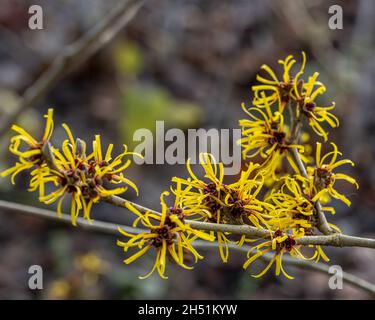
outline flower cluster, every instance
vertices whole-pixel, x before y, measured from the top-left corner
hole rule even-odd
[[[239,121],[243,136],[238,142],[242,147],[242,155],[247,165],[234,182],[226,183],[223,164],[219,162],[209,153],[200,153],[199,162],[203,171],[202,177],[193,169],[189,159],[186,164],[188,177],[172,177],[171,192],[163,192],[160,197],[161,208],[160,212],[147,209],[116,196],[124,193],[130,187],[138,193],[136,185],[123,174],[132,162],[128,157],[136,155],[124,147],[123,153],[112,158],[113,144],[102,150],[100,135],[95,136],[91,153],[87,153],[85,141],[74,139],[68,126],[63,124],[67,137],[58,149],[50,143],[53,128],[52,109],[48,110],[44,135],[40,140],[34,138],[22,128],[14,125],[12,129],[18,134],[11,139],[9,151],[19,159],[14,166],[2,172],[2,176],[10,175],[13,184],[16,175],[25,170],[30,172],[30,191],[39,190],[39,201],[49,204],[57,201],[57,212],[61,215],[63,202],[67,196],[71,199],[71,218],[73,225],[82,211],[84,218],[90,220],[90,214],[93,204],[105,200],[120,203],[135,215],[132,229],[119,228],[119,233],[127,239],[116,242],[126,253],[131,252],[123,262],[128,265],[147,253],[153,252],[157,255],[151,271],[141,278],[147,278],[156,271],[162,278],[166,278],[166,265],[169,260],[186,269],[192,269],[192,264],[203,258],[194,247],[195,240],[217,241],[220,257],[225,264],[228,260],[230,246],[248,247],[247,258],[242,267],[246,269],[258,259],[268,260],[267,266],[254,277],[261,277],[275,264],[275,274],[292,279],[283,267],[283,255],[288,254],[291,258],[315,261],[329,260],[320,245],[301,245],[301,238],[307,235],[313,236],[320,233],[341,232],[338,227],[326,221],[325,213],[334,214],[333,199],[341,201],[348,205],[352,204],[346,195],[337,190],[336,181],[342,180],[359,187],[354,178],[336,170],[344,164],[355,165],[351,160],[338,159],[342,154],[332,142],[333,151],[322,153],[323,145],[317,141],[313,157],[313,145],[308,143],[314,134],[328,142],[327,126],[333,128],[339,126],[339,121],[331,112],[335,105],[321,106],[317,98],[327,90],[324,84],[319,81],[317,72],[304,78],[306,61],[306,56],[303,52],[301,66],[293,72],[297,61],[291,55],[279,62],[283,69],[280,77],[267,64],[260,67],[267,75],[257,75],[258,84],[252,87],[254,95],[251,108],[241,105],[247,116]],[[244,226],[240,229],[254,232],[233,233],[233,226]],[[171,207],[166,204],[166,196],[173,198]]]
[[[185,216],[183,211],[174,206],[169,208],[165,203],[164,196],[168,196],[169,192],[163,192],[161,196],[161,214],[148,211],[144,214],[132,205],[127,203],[126,207],[138,216],[133,225],[135,228],[139,223],[150,231],[137,234],[128,233],[120,227],[119,232],[130,239],[126,242],[120,241],[116,242],[119,246],[123,247],[125,252],[130,248],[136,247],[140,250],[123,261],[126,265],[138,259],[152,248],[156,249],[156,258],[152,269],[148,274],[139,278],[143,279],[148,278],[156,269],[161,278],[167,279],[165,272],[167,257],[168,255],[178,265],[186,269],[191,270],[191,266],[186,265],[186,261],[190,260],[191,255],[196,263],[198,260],[203,258],[193,247],[192,242],[197,239],[209,241],[214,241],[214,237],[201,231],[193,229],[184,222]]]
[[[175,177],[171,180],[176,183],[176,187],[174,191],[178,200],[177,202],[179,207],[192,213],[189,215],[198,220],[221,224],[233,224],[237,225],[250,224],[260,228],[268,228],[267,221],[270,218],[269,213],[274,209],[272,205],[264,202],[258,199],[259,193],[263,186],[264,180],[264,176],[262,172],[257,170],[259,166],[256,164],[250,164],[247,170],[242,172],[239,180],[231,184],[224,184],[223,180],[224,176],[224,169],[222,163],[217,164],[214,158],[211,154],[206,154],[202,153],[200,156],[200,162],[204,171],[204,180],[200,180],[194,173],[188,160],[187,167],[190,177],[186,179]],[[244,236],[235,241],[231,241],[228,237],[230,233],[218,231],[216,233],[219,246],[220,255],[223,262],[227,262],[229,253],[228,246],[229,243],[234,243],[241,246],[244,242],[245,238]],[[210,234],[214,235],[213,230]]]
[[[45,115],[46,123],[43,136],[40,141],[31,136],[28,132],[18,125],[13,125],[11,129],[18,134],[13,136],[10,141],[9,151],[19,159],[15,164],[15,165],[1,173],[2,178],[3,177],[10,175],[12,184],[15,184],[15,179],[16,175],[25,170],[32,170],[30,174],[31,176],[29,192],[39,189],[39,195],[44,197],[44,185],[45,177],[49,172],[49,168],[47,165],[46,160],[43,154],[44,149],[48,143],[53,131],[54,126],[53,117],[53,109],[49,109],[47,114]],[[56,180],[52,180],[49,182],[53,182]]]
[[[347,159],[336,161],[340,154],[336,145],[332,143],[333,150],[322,156],[322,143],[316,142],[316,159],[309,155],[313,147],[307,143],[309,134],[301,129],[305,122],[312,132],[323,138],[325,143],[328,139],[328,133],[324,126],[335,128],[339,125],[338,119],[330,111],[335,107],[334,102],[329,106],[320,106],[317,100],[326,90],[325,85],[317,80],[320,75],[316,72],[304,79],[306,56],[303,52],[301,68],[292,73],[296,60],[291,56],[279,61],[283,69],[282,77],[278,77],[274,71],[266,64],[261,67],[269,76],[258,75],[257,79],[260,83],[252,87],[254,94],[253,107],[247,108],[242,106],[249,118],[238,121],[243,133],[239,143],[243,146],[243,159],[261,157],[260,170],[264,172],[268,189],[262,201],[273,206],[273,211],[268,213],[267,228],[273,233],[268,241],[261,240],[250,249],[244,269],[265,254],[273,254],[266,268],[256,276],[262,276],[275,262],[276,266],[276,275],[283,273],[287,278],[291,278],[284,270],[282,264],[283,253],[288,253],[293,257],[317,261],[321,258],[328,262],[327,257],[320,246],[311,246],[307,248],[311,253],[309,257],[301,253],[298,238],[307,235],[316,235],[319,231],[319,210],[325,217],[325,213],[335,214],[334,208],[327,205],[334,197],[350,206],[350,200],[344,195],[338,192],[335,185],[336,180],[344,180],[358,187],[356,180],[346,174],[334,172],[336,168],[345,164],[355,164]],[[340,232],[339,228],[327,222],[328,228],[333,232]],[[283,159],[287,159],[291,169],[289,173],[285,168]],[[284,123],[288,115],[290,119],[289,123]]]
[[[269,80],[258,74],[256,80],[261,83],[252,87],[254,94],[253,104],[258,108],[264,108],[269,105],[277,104],[276,112],[283,113],[285,109],[286,105],[291,105],[295,109],[291,111],[296,115],[298,121],[303,115],[307,120],[309,125],[314,131],[317,134],[327,141],[328,137],[328,133],[322,126],[323,122],[333,128],[339,125],[338,118],[330,112],[335,106],[334,102],[329,106],[319,106],[316,100],[318,96],[323,94],[327,91],[325,85],[318,80],[319,73],[317,72],[307,78],[307,82],[302,79],[305,70],[306,60],[306,56],[304,52],[302,54],[302,64],[299,70],[293,75],[291,71],[296,62],[291,54],[284,60],[279,60],[279,64],[283,65],[283,76],[281,80],[278,79],[275,73],[269,66],[265,65],[260,67],[268,74]]]
[[[14,166],[2,172],[1,177],[11,175],[11,182],[15,184],[15,176],[25,170],[30,171],[29,191],[39,190],[39,200],[48,205],[58,200],[57,211],[61,215],[64,198],[69,197],[71,201],[70,209],[72,225],[76,225],[76,219],[82,211],[85,219],[91,221],[90,214],[92,205],[102,199],[124,193],[130,185],[138,193],[136,185],[124,176],[124,171],[131,163],[129,156],[133,155],[124,144],[124,152],[112,159],[113,144],[109,145],[104,155],[99,134],[94,138],[91,154],[86,154],[86,143],[80,139],[75,139],[66,123],[62,125],[68,137],[62,143],[61,150],[51,145],[50,140],[54,128],[53,115],[53,108],[48,111],[44,135],[40,141],[34,138],[25,130],[19,126],[13,125],[12,129],[17,132],[16,136],[12,137],[9,151],[19,159]],[[46,192],[47,187],[50,191]]]

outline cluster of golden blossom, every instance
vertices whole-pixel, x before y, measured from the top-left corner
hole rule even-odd
[[[110,144],[104,155],[102,148],[100,136],[96,135],[92,145],[92,153],[86,154],[86,143],[80,139],[75,139],[66,123],[62,125],[66,132],[68,138],[63,141],[60,149],[51,145],[50,140],[54,128],[53,109],[49,109],[46,117],[46,123],[44,135],[40,141],[31,136],[27,131],[14,124],[11,129],[18,134],[11,138],[9,149],[18,159],[14,166],[2,172],[1,177],[10,175],[12,184],[15,184],[15,176],[26,169],[30,171],[29,191],[39,190],[39,201],[48,204],[58,201],[57,212],[61,214],[62,205],[65,198],[70,194],[71,202],[70,210],[72,224],[76,226],[76,219],[82,211],[83,217],[90,221],[90,212],[93,204],[108,196],[122,194],[130,185],[138,194],[138,189],[132,181],[125,177],[123,172],[132,164],[129,158],[134,153],[128,152],[125,144],[123,153],[112,159],[113,144]],[[46,185],[51,185],[50,191],[46,192]]]
[[[144,232],[133,234],[119,228],[119,232],[128,240],[118,242],[125,252],[132,251],[124,261],[128,265],[153,249],[156,254],[155,263],[146,278],[156,271],[165,279],[167,258],[186,269],[192,269],[191,264],[203,258],[194,247],[194,240],[217,241],[222,262],[228,262],[230,245],[241,246],[251,244],[243,266],[246,270],[255,260],[266,254],[270,256],[268,265],[254,277],[261,277],[275,264],[275,273],[293,279],[283,268],[282,257],[288,253],[292,258],[316,261],[329,260],[319,245],[312,245],[302,248],[298,243],[298,238],[319,233],[318,210],[334,214],[334,208],[329,205],[333,197],[350,206],[350,200],[336,190],[335,183],[340,179],[359,187],[354,178],[335,171],[339,166],[354,163],[348,159],[337,160],[341,154],[333,142],[332,151],[322,154],[322,143],[316,143],[315,158],[312,154],[313,146],[308,144],[309,138],[308,129],[328,142],[327,126],[334,128],[339,125],[338,119],[330,112],[336,105],[320,106],[316,99],[327,90],[318,79],[318,72],[304,79],[306,58],[303,52],[301,67],[293,73],[296,61],[291,55],[279,62],[283,70],[281,78],[267,65],[260,67],[268,76],[257,75],[258,84],[252,87],[254,96],[251,107],[242,106],[248,118],[238,121],[243,135],[239,142],[246,165],[236,181],[230,184],[224,182],[224,166],[209,153],[200,154],[200,163],[204,172],[203,178],[196,175],[187,160],[188,178],[174,177],[172,181],[171,192],[163,192],[160,198],[161,210],[143,212],[125,200],[125,207],[135,214],[134,227],[142,226]],[[11,183],[19,172],[26,170],[30,172],[30,191],[39,190],[39,200],[47,204],[58,201],[57,210],[60,214],[63,201],[69,194],[71,203],[71,218],[74,225],[78,215],[83,211],[83,218],[90,220],[90,213],[92,205],[109,197],[122,194],[130,186],[138,193],[136,185],[124,176],[124,171],[132,163],[128,156],[140,156],[127,151],[126,145],[122,154],[112,158],[112,143],[103,154],[99,135],[93,140],[91,153],[86,153],[86,143],[79,139],[74,139],[69,127],[63,123],[68,138],[62,142],[61,150],[51,145],[50,140],[53,129],[52,108],[46,116],[45,133],[40,141],[35,139],[21,127],[15,125],[11,128],[18,134],[11,139],[10,152],[18,157],[18,163],[0,174],[4,176],[11,175]],[[193,220],[215,224],[246,225],[265,231],[269,237],[263,238],[236,235],[223,231],[204,231],[193,228],[188,223]],[[332,224],[328,224],[332,232],[340,232],[339,228]],[[167,205],[166,197],[171,197],[174,203]],[[53,191],[47,192],[46,184],[51,184]],[[298,159],[293,155],[293,151],[297,153]]]

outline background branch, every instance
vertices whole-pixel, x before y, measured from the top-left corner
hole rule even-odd
[[[31,216],[38,217],[71,225],[71,218],[68,214],[63,214],[59,217],[56,212],[49,210],[34,207],[0,200],[0,209],[2,209],[10,212],[19,213]],[[117,229],[119,227],[128,232],[135,234],[147,231],[143,229],[122,225],[118,226],[112,223],[99,221],[94,221],[91,223],[79,216],[76,221],[78,225],[81,229],[115,235],[119,235]],[[322,263],[313,263],[298,259],[294,259],[286,256],[282,258],[285,264],[299,268],[315,271],[325,274],[329,274],[329,266]],[[375,296],[375,285],[367,281],[349,273],[343,271],[343,280],[348,283]],[[218,247],[218,243],[214,242],[207,242],[198,240],[193,242],[196,248],[209,249]],[[230,249],[238,252],[247,253],[249,249],[248,245],[240,247],[232,244],[229,244]],[[259,258],[267,263],[272,258],[272,254],[265,254]]]
[[[60,78],[72,70],[95,53],[99,49],[111,40],[135,15],[145,0],[127,0],[121,2],[106,16],[95,26],[82,37],[71,45],[67,46],[64,50],[52,63],[49,67],[25,92],[18,108],[3,119],[0,125],[0,137],[4,135],[21,114],[28,109],[34,106],[55,84]]]

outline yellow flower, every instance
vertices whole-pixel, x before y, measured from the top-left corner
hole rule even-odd
[[[173,206],[168,209],[176,215],[181,215],[183,211],[184,217],[188,217],[194,220],[201,220],[202,216],[198,215],[197,217],[197,213],[195,205],[196,204],[195,193],[191,191],[193,187],[191,185],[184,188],[182,187],[183,183],[181,182],[184,180],[177,178],[172,178],[175,182],[176,188],[171,187],[170,189],[175,197],[175,201]]]
[[[184,223],[183,217],[183,213],[176,214],[169,210],[164,200],[164,196],[168,196],[169,192],[163,192],[160,197],[162,209],[161,216],[151,212],[141,213],[133,206],[127,203],[126,207],[138,216],[133,225],[134,227],[138,226],[139,222],[150,231],[137,234],[131,234],[120,228],[119,232],[130,239],[127,242],[117,241],[118,245],[124,248],[124,251],[127,252],[129,248],[137,247],[140,250],[123,261],[125,264],[129,264],[141,257],[152,248],[156,248],[156,259],[151,271],[140,279],[148,278],[156,269],[162,279],[168,279],[165,275],[166,261],[167,255],[171,257],[173,261],[183,268],[190,270],[193,267],[185,265],[185,257],[187,253],[193,255],[195,262],[203,258],[195,249],[191,242],[198,238],[212,242],[215,238],[201,231],[193,229],[188,225]]]
[[[253,105],[259,106],[272,105],[273,103],[278,101],[279,111],[283,112],[286,103],[291,99],[296,99],[293,90],[296,84],[299,83],[299,77],[303,74],[306,62],[306,56],[304,52],[302,52],[302,64],[299,70],[295,75],[291,75],[291,70],[296,61],[291,54],[284,60],[277,61],[283,66],[283,74],[281,79],[278,78],[273,70],[268,65],[262,65],[261,69],[267,73],[270,79],[265,78],[259,75],[256,76],[256,80],[260,82],[260,85],[254,85],[252,89],[254,93]]]
[[[54,148],[52,150],[55,160],[56,169],[51,169],[50,172],[51,176],[57,176],[59,179],[59,188],[56,190],[38,199],[45,204],[51,204],[58,200],[57,211],[59,215],[61,215],[63,202],[67,194],[71,194],[71,207],[70,212],[73,226],[76,226],[76,219],[83,208],[84,212],[84,218],[90,219],[90,211],[92,203],[87,203],[84,197],[82,190],[84,185],[88,185],[86,174],[85,155],[77,153],[77,145],[68,126],[63,124],[69,139],[65,140],[62,145],[62,152]]]
[[[316,72],[312,75],[314,76],[309,77],[308,81],[302,85],[301,93],[296,86],[295,90],[297,105],[297,115],[298,119],[301,113],[306,116],[308,120],[310,126],[314,131],[318,135],[323,137],[324,141],[327,141],[328,137],[328,133],[326,131],[321,125],[321,123],[326,122],[330,127],[334,128],[339,126],[339,121],[336,116],[329,112],[331,110],[335,108],[335,104],[333,101],[332,105],[325,107],[319,107],[315,101],[318,95],[325,93],[326,89],[323,83],[317,81],[318,74],[320,73]]]
[[[326,142],[328,134],[321,124],[325,121],[330,127],[334,128],[339,125],[338,119],[330,112],[335,106],[335,104],[325,107],[318,106],[315,99],[326,91],[325,85],[317,80],[320,73],[316,72],[305,82],[299,78],[303,75],[306,63],[306,55],[302,51],[302,64],[298,72],[294,76],[290,72],[296,61],[291,54],[284,60],[279,60],[284,70],[282,78],[279,80],[274,71],[269,66],[264,65],[260,68],[268,73],[270,80],[258,75],[256,79],[262,84],[252,86],[254,94],[253,104],[260,108],[264,108],[268,105],[272,105],[278,101],[278,112],[283,113],[287,102],[294,102],[297,109],[297,117],[299,120],[301,114],[307,116],[310,127],[319,135],[323,137]]]
[[[247,169],[241,172],[239,180],[231,184],[224,186],[225,191],[223,195],[224,201],[224,205],[223,210],[228,212],[236,219],[236,223],[252,225],[261,229],[265,228],[269,229],[268,221],[274,217],[269,213],[274,211],[274,206],[269,203],[262,201],[258,199],[259,195],[262,190],[264,183],[264,178],[265,172],[261,170],[259,165],[250,162]]]
[[[28,190],[30,192],[32,192],[36,190],[39,190],[39,197],[43,197],[45,194],[45,185],[48,183],[52,183],[56,186],[58,185],[59,181],[59,177],[56,175],[51,174],[51,171],[47,164],[43,164],[43,165],[37,167],[31,171],[30,175],[31,177]]]
[[[242,108],[251,119],[243,119],[238,122],[242,130],[242,137],[238,142],[243,148],[242,153],[244,159],[248,158],[252,158],[259,155],[265,160],[262,165],[272,176],[276,181],[276,174],[274,174],[285,156],[289,163],[296,172],[299,172],[298,168],[295,164],[293,159],[287,150],[290,148],[298,148],[302,153],[304,148],[300,145],[289,144],[288,141],[289,128],[284,124],[284,116],[279,112],[272,113],[270,105],[267,102],[264,107],[264,111],[258,107],[252,107],[247,110],[244,104],[242,104]]]
[[[317,191],[315,195],[312,200],[317,201],[321,199],[322,197],[328,193],[332,197],[338,199],[342,201],[350,207],[351,203],[349,199],[334,189],[336,180],[343,180],[355,185],[357,189],[359,188],[358,184],[355,179],[345,174],[333,172],[336,168],[345,164],[349,164],[353,166],[355,165],[351,160],[345,159],[340,160],[336,161],[338,156],[342,154],[334,143],[330,143],[333,147],[333,151],[329,152],[322,157],[321,154],[321,143],[317,143],[316,152],[316,167],[308,167],[308,172],[311,177],[313,177],[314,185]]]
[[[223,184],[224,169],[222,163],[217,164],[212,154],[202,154],[200,156],[200,162],[205,174],[207,181],[201,180],[193,173],[188,160],[187,167],[190,177],[186,179],[175,177],[171,180],[177,184],[179,198],[178,202],[179,207],[188,209],[191,215],[196,214],[199,218],[212,223],[225,224],[246,224],[253,225],[260,228],[267,228],[267,220],[271,217],[268,212],[274,209],[272,205],[264,203],[257,198],[262,188],[264,179],[263,175],[263,171],[259,171],[259,165],[250,163],[248,169],[242,172],[239,180],[231,184]],[[238,241],[233,241],[229,239],[230,233],[218,231],[216,232],[219,245],[219,251],[223,262],[227,262],[229,253],[228,246],[229,243],[236,243],[241,246],[245,238],[244,236]],[[216,234],[212,230],[211,235]]]
[[[259,244],[252,247],[247,254],[248,260],[244,263],[243,268],[246,269],[256,260],[263,255],[267,253],[273,253],[273,256],[270,260],[266,267],[260,273],[256,275],[252,275],[253,277],[258,278],[266,274],[274,263],[276,267],[275,272],[276,276],[278,276],[282,273],[286,278],[291,279],[295,279],[291,276],[284,270],[282,262],[283,255],[287,253],[292,257],[301,259],[306,260],[312,260],[318,257],[326,257],[320,247],[316,250],[312,257],[308,258],[303,255],[299,250],[301,246],[296,245],[296,239],[300,237],[300,234],[293,236],[287,234],[280,230],[275,231],[271,240],[265,241]]]
[[[100,136],[96,134],[93,144],[93,159],[89,163],[89,173],[93,174],[97,179],[106,179],[112,184],[119,184],[124,183],[132,187],[138,195],[139,193],[137,186],[130,180],[124,177],[123,171],[129,167],[131,163],[130,159],[124,161],[124,157],[134,155],[141,157],[143,156],[139,155],[132,152],[128,152],[126,145],[123,145],[124,151],[119,155],[113,159],[112,158],[113,143],[108,146],[108,147],[104,157],[103,156]],[[126,187],[122,187],[115,189],[107,190],[101,186],[98,187],[99,196],[102,197],[113,195],[120,194],[126,191],[128,189]]]
[[[314,222],[315,202],[313,201],[315,189],[312,181],[300,176],[295,176],[295,178],[286,177],[281,179],[283,183],[280,188],[271,192],[267,197],[266,201],[273,203],[275,209],[273,213],[275,217],[268,223],[274,230],[291,230],[294,232],[299,232],[303,231],[304,233],[313,234]],[[334,214],[335,212],[334,207],[322,207],[322,210]]]
[[[113,144],[109,146],[103,159],[100,137],[96,135],[93,145],[93,151],[90,155],[86,156],[86,143],[79,139],[75,140],[68,126],[64,123],[63,126],[69,138],[62,143],[62,152],[54,148],[52,150],[54,157],[54,162],[57,168],[50,170],[50,175],[44,178],[45,180],[52,177],[58,177],[59,187],[56,191],[42,197],[40,197],[40,201],[49,204],[58,200],[57,212],[61,214],[63,202],[67,194],[71,194],[71,207],[70,212],[73,225],[76,225],[76,219],[83,210],[83,217],[91,222],[90,212],[93,204],[109,196],[122,194],[127,190],[127,186],[121,186],[111,189],[106,188],[106,184],[116,184],[125,183],[135,189],[138,195],[138,190],[135,184],[131,181],[123,176],[123,172],[131,163],[130,159],[124,162],[124,157],[133,154],[128,152],[126,146],[124,152],[112,160],[111,152],[112,154]]]
[[[46,123],[44,133],[41,140],[38,140],[33,137],[23,128],[17,125],[14,125],[10,128],[18,134],[13,136],[10,141],[9,151],[13,154],[18,157],[18,162],[12,167],[0,173],[1,177],[11,175],[11,183],[15,184],[15,176],[22,171],[37,167],[32,172],[31,176],[33,181],[29,190],[35,190],[40,188],[39,192],[41,196],[44,194],[44,181],[39,179],[40,175],[44,175],[47,169],[42,153],[43,148],[50,138],[52,134],[54,125],[53,120],[53,109],[48,109],[48,113],[44,116],[46,119]]]
[[[223,189],[224,168],[222,163],[217,164],[216,161],[212,155],[207,153],[201,153],[199,156],[201,165],[204,170],[204,176],[208,181],[206,182],[199,179],[194,173],[190,165],[190,160],[188,160],[186,164],[190,177],[186,179],[175,177],[171,180],[179,185],[187,186],[184,191],[180,191],[179,202],[178,206],[185,208],[189,208],[189,211],[197,213],[203,220],[216,223],[222,223],[223,217],[221,213],[222,200],[220,200]],[[219,231],[216,233],[219,246],[220,254],[223,262],[227,262],[229,252],[227,244],[231,242],[228,238],[228,233]],[[211,231],[209,235],[214,236],[215,232]]]
[[[202,153],[199,155],[200,163],[204,171],[204,177],[208,180],[206,181],[200,180],[194,173],[191,167],[189,158],[186,164],[190,177],[186,179],[175,177],[171,180],[177,184],[177,188],[174,190],[181,189],[178,193],[178,205],[182,208],[189,208],[189,212],[195,212],[206,218],[211,219],[216,221],[216,217],[213,217],[209,207],[216,205],[210,200],[219,201],[219,195],[223,187],[224,168],[222,163],[217,164],[216,161],[212,155],[207,153]],[[220,206],[217,202],[217,208]],[[184,190],[181,186],[185,186]],[[216,207],[212,210],[215,211]]]

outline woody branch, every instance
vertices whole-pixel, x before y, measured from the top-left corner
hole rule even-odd
[[[0,200],[0,209],[11,212],[38,217],[71,225],[71,219],[69,215],[65,214],[59,216],[53,211],[15,203],[2,200]],[[77,217],[77,224],[80,228],[80,229],[114,235],[118,235],[117,231],[119,227],[127,232],[135,234],[145,232],[145,230],[124,225],[117,225],[109,222],[97,221],[89,222],[83,218]],[[284,262],[288,265],[303,269],[311,270],[325,274],[329,274],[329,266],[322,263],[313,263],[298,259],[292,259],[288,257],[284,257]],[[350,273],[344,272],[343,275],[343,281],[369,293],[373,296],[375,295],[375,285]],[[218,244],[215,242],[207,242],[198,240],[194,242],[194,247],[204,249],[217,248]],[[229,244],[231,250],[241,252],[246,252],[250,249],[246,246],[239,247],[235,245]],[[260,256],[260,259],[266,262],[273,258],[271,254]],[[203,226],[208,225],[216,225],[211,223],[199,223],[197,224]],[[137,205],[138,208],[144,208],[144,207]],[[235,228],[239,226],[231,226]],[[322,236],[327,237],[331,236]]]
[[[328,224],[328,222],[324,213],[320,202],[316,200],[315,205],[315,214],[317,221],[317,227],[320,232],[326,235],[334,233]],[[290,140],[292,144],[298,142],[300,134],[301,126],[301,119],[297,116],[296,112],[296,108],[292,108],[291,102],[288,105],[289,107],[291,123],[291,136]],[[300,156],[298,149],[294,148],[290,148],[288,149],[292,156],[300,172],[304,178],[309,178],[307,172],[306,168]]]
[[[296,239],[296,244],[305,245],[311,245],[309,244],[341,247],[345,246],[350,247],[356,246],[361,247],[375,248],[375,239],[362,238],[349,236],[341,234],[334,234],[330,235],[310,236],[304,236]],[[270,238],[272,235],[270,231],[247,225],[237,225],[223,224],[204,222],[186,219],[185,222],[195,229],[209,231],[214,231],[229,232],[233,234],[243,235],[254,238]],[[161,215],[161,213],[152,209],[148,208],[136,203],[130,201],[118,196],[110,196],[104,199],[108,203],[127,210],[126,204],[130,204],[142,213],[150,212],[157,215]],[[48,165],[52,168],[56,167],[55,161],[48,142],[43,150],[44,156]]]
[[[375,239],[351,236],[337,233],[338,234],[309,236],[304,236],[296,239],[296,244],[303,245],[319,245],[339,247],[366,247],[375,249]],[[266,230],[247,225],[237,225],[221,224],[191,220],[186,219],[185,222],[195,229],[210,231],[215,231],[228,232],[239,235],[244,235],[253,238],[270,238],[271,236],[270,232]],[[106,199],[106,202],[126,209],[126,203],[130,204],[140,211],[142,213],[149,212],[160,215],[161,213],[122,198],[118,196],[111,196]]]

